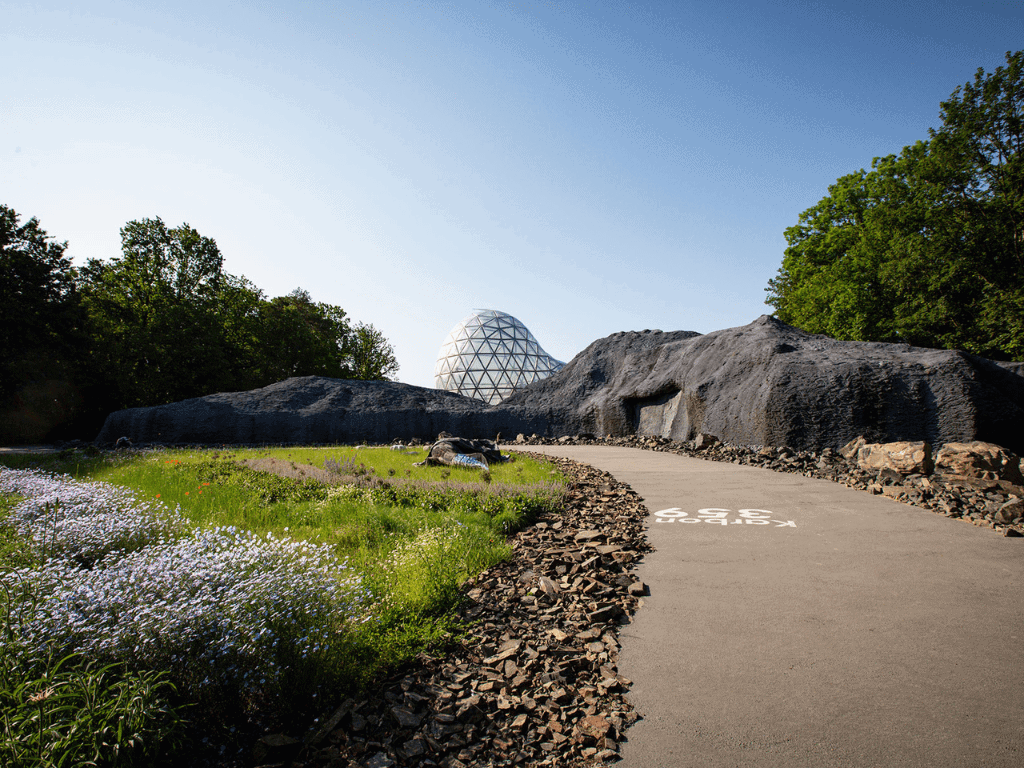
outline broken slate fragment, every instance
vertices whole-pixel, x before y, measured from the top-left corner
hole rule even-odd
[[[627,590],[629,594],[638,597],[645,596],[647,593],[647,585],[642,581],[635,581],[628,586]]]

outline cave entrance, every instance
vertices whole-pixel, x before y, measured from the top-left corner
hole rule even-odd
[[[627,407],[635,434],[679,439],[673,433],[680,427],[686,429],[688,421],[684,406],[682,418],[678,420],[680,405],[683,401],[683,393],[676,388],[657,395],[645,398],[637,398],[627,401]],[[681,439],[686,439],[685,434]]]

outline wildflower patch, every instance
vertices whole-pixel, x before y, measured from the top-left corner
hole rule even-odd
[[[0,467],[0,492],[26,497],[12,511],[7,521],[21,535],[30,540],[41,556],[75,559],[81,564],[89,565],[112,553],[133,551],[149,544],[173,540],[185,534],[189,527],[179,510],[170,508],[156,500],[147,500],[127,489],[105,483],[76,481],[66,475],[56,475],[34,470],[13,470]]]
[[[305,659],[326,649],[351,625],[367,618],[369,596],[358,575],[327,547],[230,528],[185,532],[183,519],[154,502],[139,502],[130,492],[100,483],[79,483],[66,476],[0,469],[0,491],[29,497],[16,506],[9,520],[46,550],[48,558],[39,568],[22,568],[0,575],[0,584],[15,597],[19,610],[11,615],[19,648],[35,658],[74,652],[104,661],[126,662],[134,669],[172,669],[178,682],[193,688],[220,684],[252,693],[275,687],[284,673],[280,659]],[[119,543],[104,547],[105,536]]]

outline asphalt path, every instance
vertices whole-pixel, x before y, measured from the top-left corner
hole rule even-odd
[[[620,636],[619,672],[635,682],[629,697],[644,718],[631,728],[621,751],[623,768],[746,766],[867,767],[1024,767],[1024,541],[830,482],[754,468],[629,448],[535,446],[524,449],[568,457],[607,471],[642,495],[650,512],[647,534],[654,548],[637,573],[650,586],[650,596]]]

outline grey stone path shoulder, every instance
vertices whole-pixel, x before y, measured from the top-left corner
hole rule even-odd
[[[621,638],[620,672],[635,682],[630,698],[645,718],[630,729],[622,750],[623,768],[666,768],[674,766],[808,766],[930,766],[1018,767],[1024,763],[1024,539],[1009,538],[894,501],[821,480],[661,453],[614,447],[531,446],[529,450],[572,458],[605,470],[640,493],[649,509],[648,534],[655,549],[638,571],[652,592]]]

